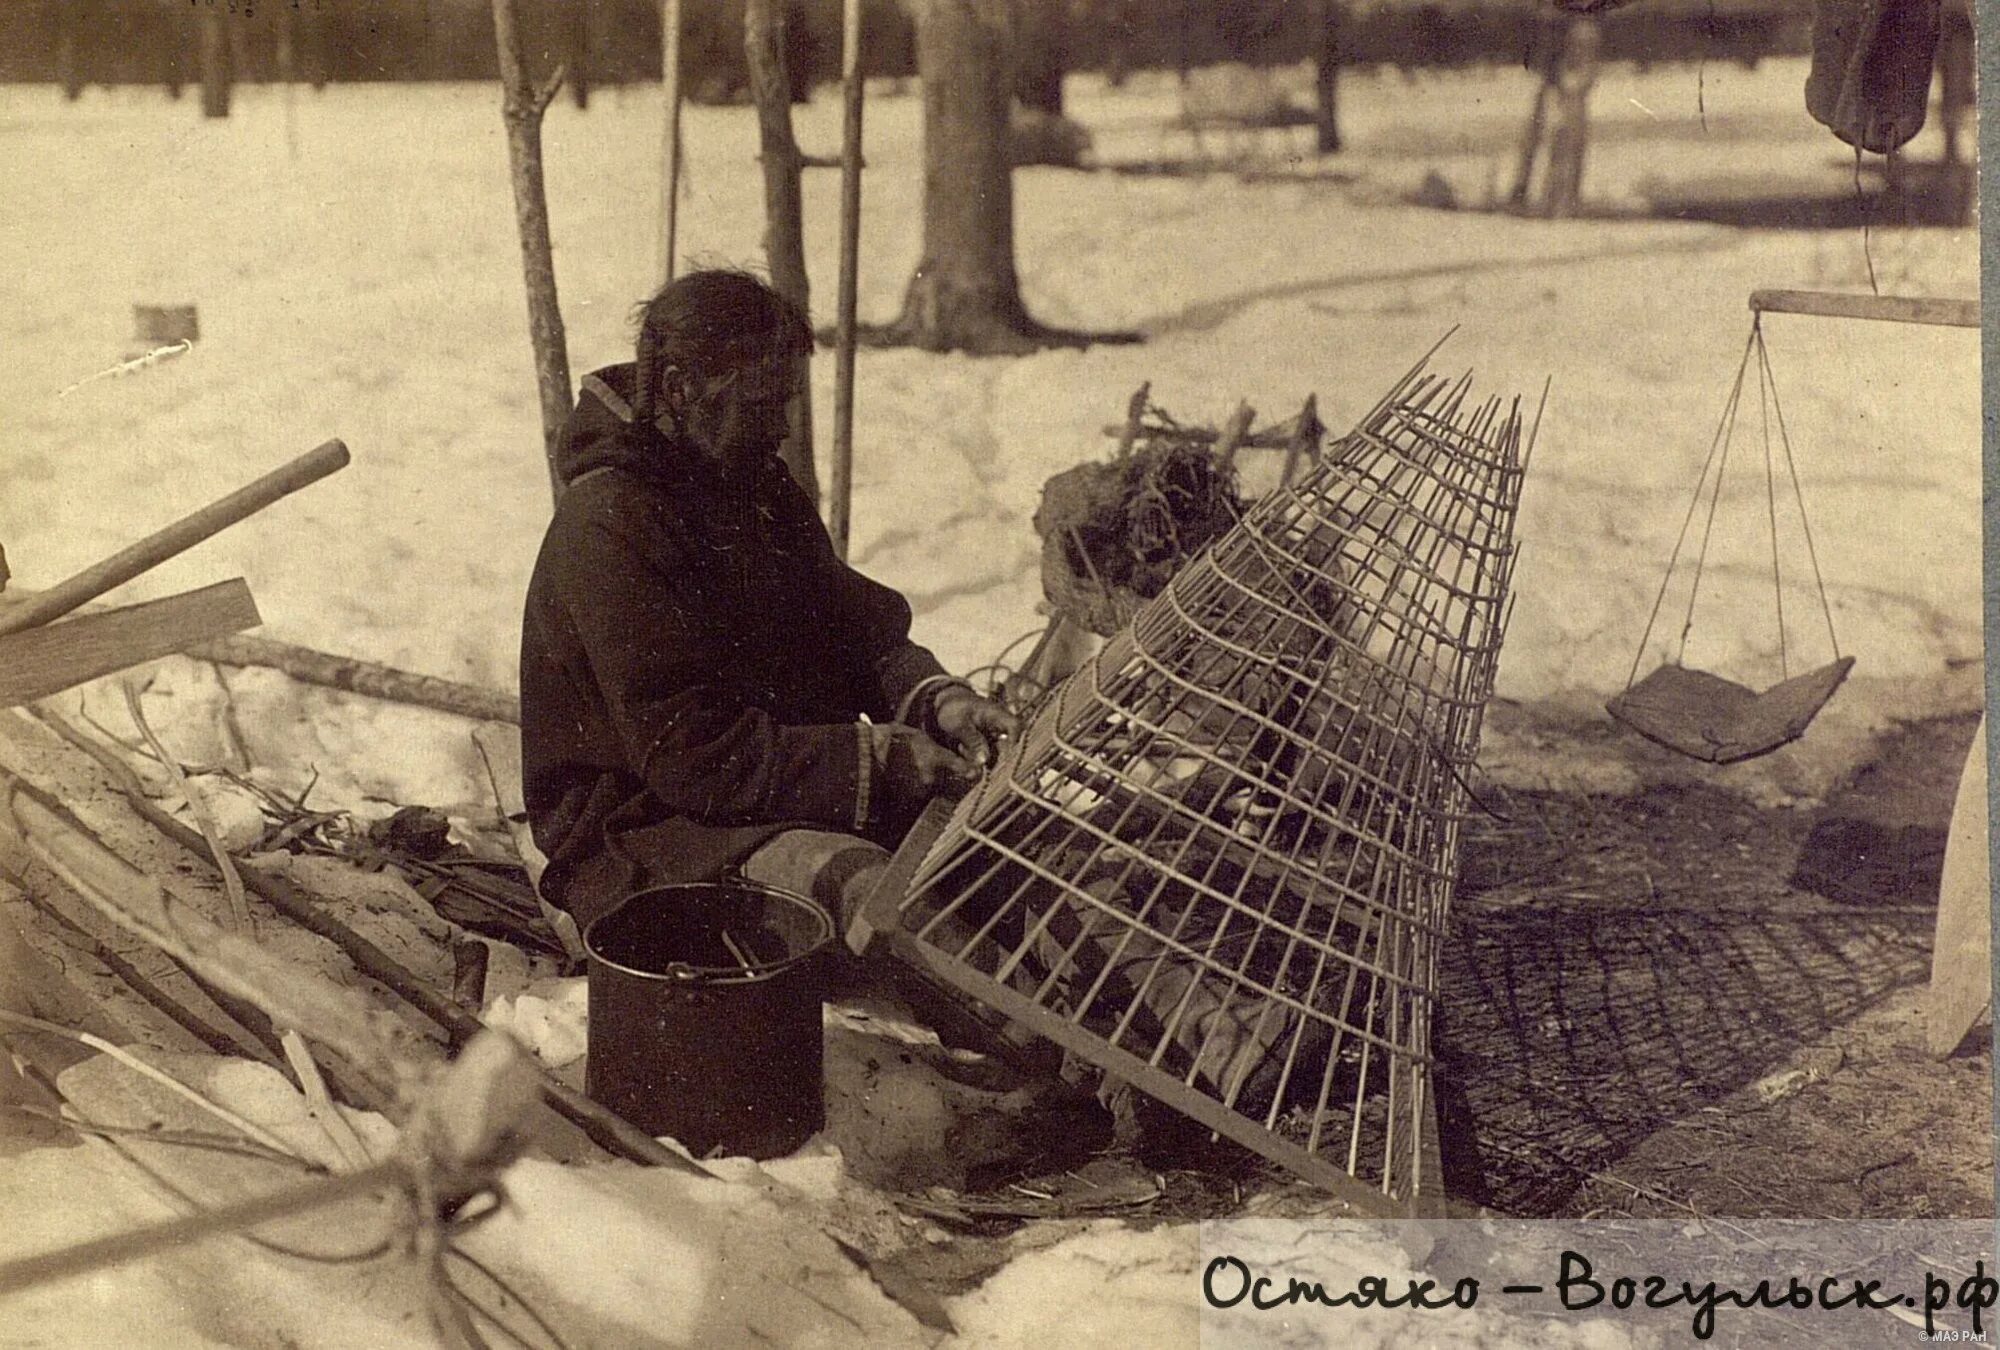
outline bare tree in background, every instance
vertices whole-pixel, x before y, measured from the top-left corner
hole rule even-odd
[[[906,292],[902,315],[885,329],[868,330],[866,340],[877,345],[911,345],[934,351],[964,350],[980,354],[1021,353],[1048,346],[1078,346],[1101,341],[1134,341],[1131,334],[1089,334],[1050,329],[1031,319],[1022,302],[1015,262],[1013,192],[1009,129],[1018,16],[1014,0],[925,0],[917,22],[918,69],[922,86],[924,135],[923,251]]]
[[[198,26],[201,109],[204,118],[226,118],[230,110],[234,74],[229,26],[230,12],[221,5],[207,5],[199,11]]]
[[[805,313],[810,313],[810,291],[803,247],[801,157],[793,132],[790,108],[792,92],[784,55],[785,27],[783,7],[778,0],[748,0],[745,13],[745,52],[753,100],[757,109],[766,215],[765,250],[773,287]],[[800,374],[805,387],[792,406],[790,431],[780,454],[795,479],[817,505],[820,498],[814,460],[809,377]]]
[[[555,463],[557,443],[572,406],[565,331],[560,312],[553,265],[540,138],[542,118],[563,80],[560,68],[538,87],[530,81],[521,49],[518,0],[492,0],[518,232],[520,237],[543,432],[552,494],[561,491]]]
[[[588,110],[593,78],[593,44],[595,28],[592,0],[568,0],[563,13],[566,79],[574,105],[579,111]]]
[[[1019,24],[1020,40],[1014,88],[1016,98],[1023,107],[1060,117],[1064,114],[1063,87],[1068,58],[1068,0],[1021,0],[1022,8]]]
[[[57,7],[52,18],[56,33],[56,47],[55,60],[58,82],[67,101],[78,101],[86,84],[81,51],[83,36],[98,17],[92,12],[95,7],[86,0],[72,0],[71,4]]]
[[[1601,29],[1597,19],[1581,14],[1568,14],[1555,21],[1553,40],[1546,46],[1543,74],[1522,143],[1516,178],[1509,196],[1510,207],[1548,218],[1564,218],[1574,215],[1581,201],[1581,185],[1588,139],[1588,101],[1601,69]]]
[[[1344,0],[1320,0],[1315,39],[1315,110],[1316,150],[1322,154],[1335,153],[1343,149],[1338,124],[1338,73],[1341,60],[1341,31],[1344,19]]]

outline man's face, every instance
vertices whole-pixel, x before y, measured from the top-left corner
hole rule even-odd
[[[688,391],[681,416],[683,430],[696,447],[721,463],[730,475],[744,474],[775,454],[789,431],[789,407],[801,383],[802,361],[795,356],[737,368]]]

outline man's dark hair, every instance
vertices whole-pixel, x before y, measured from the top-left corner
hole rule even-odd
[[[812,352],[815,340],[808,319],[798,307],[754,275],[739,270],[715,269],[692,272],[669,281],[649,300],[638,306],[637,369],[635,411],[641,420],[652,421],[660,411],[662,371],[675,365],[696,381],[706,380],[735,369]]]

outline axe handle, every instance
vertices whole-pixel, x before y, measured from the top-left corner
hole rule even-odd
[[[0,636],[38,626],[68,613],[288,495],[340,469],[350,461],[347,447],[337,439],[328,441],[278,469],[167,526],[39,594],[34,599],[0,612]]]

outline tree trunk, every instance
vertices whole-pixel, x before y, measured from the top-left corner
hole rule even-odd
[[[918,23],[918,62],[922,84],[924,133],[923,251],[909,286],[897,332],[908,341],[930,350],[1013,351],[1023,349],[1036,327],[1021,303],[1014,257],[1012,180],[1007,140],[1012,83],[1009,56],[1013,15],[1007,0],[929,0]]]
[[[56,30],[56,51],[55,55],[57,78],[66,101],[79,101],[85,85],[81,56],[82,39],[85,28],[95,17],[81,0],[75,0],[70,4],[57,7],[53,19]]]
[[[790,116],[791,89],[784,60],[784,16],[779,0],[748,0],[745,15],[745,54],[752,94],[757,109],[766,217],[765,252],[774,288],[809,315],[810,293],[803,248],[801,165]],[[819,493],[813,457],[810,380],[802,374],[803,387],[793,405],[791,430],[780,453],[792,476],[818,505]]]
[[[1328,154],[1339,152],[1342,146],[1338,125],[1338,74],[1341,58],[1341,28],[1344,17],[1342,0],[1322,0],[1316,48],[1315,115],[1317,153]]]
[[[283,113],[288,159],[295,161],[298,157],[296,102],[297,59],[296,54],[296,17],[290,9],[281,7],[278,12],[275,58],[277,76],[282,85]]]
[[[1598,20],[1577,15],[1568,21],[1553,90],[1554,127],[1550,139],[1547,176],[1538,213],[1547,218],[1567,218],[1573,216],[1579,206],[1588,135],[1588,99],[1600,71],[1601,32]]]
[[[1020,23],[1020,46],[1014,89],[1015,97],[1023,107],[1058,117],[1064,115],[1063,86],[1067,63],[1067,39],[1066,0],[1026,0]]]
[[[289,89],[297,80],[297,58],[296,17],[290,9],[280,5],[277,16],[277,28],[274,58],[278,79]]]
[[[843,0],[842,79],[843,111],[842,146],[842,185],[836,318],[836,359],[831,463],[832,497],[826,512],[828,531],[839,558],[848,559],[852,488],[852,440],[857,330],[858,259],[862,180],[861,175],[864,99],[862,48],[862,0]]]
[[[329,24],[326,14],[302,11],[298,34],[299,58],[306,82],[315,93],[323,92],[329,77],[328,34]]]
[[[231,46],[227,24],[230,15],[221,5],[203,7],[199,20],[199,38],[202,115],[207,118],[226,118],[229,114],[234,73],[231,68]]]
[[[1110,0],[1107,27],[1106,83],[1113,89],[1122,89],[1129,75],[1131,64],[1131,48],[1134,26],[1126,0]]]
[[[557,88],[553,79],[538,88],[530,83],[520,49],[518,0],[492,0],[518,232],[520,237],[545,446],[552,495],[561,492],[555,464],[556,448],[572,402],[564,327],[560,314],[552,256],[540,140],[541,119]]]
[[[1558,19],[1545,19],[1538,25],[1535,40],[1537,55],[1535,66],[1539,77],[1530,116],[1521,138],[1514,180],[1509,191],[1508,208],[1517,211],[1526,211],[1547,132],[1548,112],[1562,46]]]
[[[564,20],[566,45],[566,79],[574,105],[580,112],[588,109],[592,79],[592,31],[589,0],[570,0]]]
[[[1976,87],[1974,30],[1969,5],[1947,2],[1942,15],[1942,33],[1937,57],[1941,128],[1943,133],[1942,167],[1943,189],[1948,195],[1945,221],[1962,226],[1972,223],[1972,209],[1977,191],[1977,176],[1962,154],[1961,142],[1969,122],[1976,133]]]

